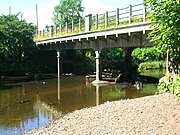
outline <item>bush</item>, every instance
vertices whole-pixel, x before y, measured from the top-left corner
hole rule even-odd
[[[138,64],[139,64],[143,62],[152,61],[161,61],[166,59],[166,53],[164,52],[157,52],[159,51],[155,49],[157,48],[152,47],[150,48],[138,48],[134,49],[134,51],[132,53],[133,61]]]
[[[172,78],[172,77],[168,75],[169,76],[165,76],[163,80],[159,82],[161,83],[158,84],[159,93],[170,93],[175,95],[179,98],[177,99],[180,100],[180,76],[178,76],[174,78]]]

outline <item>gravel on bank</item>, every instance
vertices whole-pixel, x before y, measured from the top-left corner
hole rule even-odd
[[[38,135],[36,134],[45,135],[91,135],[89,134],[96,135],[129,135],[180,135],[180,101],[176,101],[176,96],[169,94],[162,94],[160,95],[150,96],[136,99],[124,100],[117,101],[111,102],[107,102],[101,105],[90,108],[87,108],[80,110],[75,111],[66,115],[58,120],[55,121],[46,127],[34,130],[25,134],[32,134]]]

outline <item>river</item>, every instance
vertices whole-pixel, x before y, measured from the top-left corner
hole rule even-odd
[[[157,84],[144,84],[143,90],[136,90],[132,85],[128,85],[124,83],[119,83],[111,85],[101,86],[94,86],[90,83],[86,81],[84,76],[77,76],[62,76],[58,84],[57,78],[43,80],[33,81],[20,82],[16,81],[15,82],[9,81],[4,81],[0,82],[0,135],[18,135],[24,132],[29,131],[33,129],[48,125],[52,120],[55,120],[60,117],[75,110],[81,109],[86,107],[90,107],[98,105],[108,101],[112,101],[116,100],[137,98],[143,96],[152,95],[159,91],[157,89]],[[154,71],[147,71],[142,73],[144,74],[159,77],[159,78],[163,76],[164,72]]]

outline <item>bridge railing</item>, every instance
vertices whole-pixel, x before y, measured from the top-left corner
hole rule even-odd
[[[141,4],[133,5],[129,5],[128,7],[122,8],[118,8],[112,11],[106,11],[105,13],[93,15],[93,17],[91,14],[87,15],[83,18],[79,19],[78,21],[66,22],[66,24],[67,25],[63,26],[61,24],[58,26],[47,26],[45,30],[39,31],[38,32],[35,36],[34,40],[37,41],[39,41],[45,39],[60,37],[72,35],[86,32],[103,30],[113,28],[117,28],[122,26],[140,22],[146,22],[148,18],[147,17],[147,10],[150,8],[146,6],[142,2]]]

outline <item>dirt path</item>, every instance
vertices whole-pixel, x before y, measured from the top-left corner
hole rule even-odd
[[[111,134],[116,135],[180,135],[180,102],[176,101],[175,96],[170,94],[161,94],[163,95],[158,95],[145,97],[136,99],[115,101],[113,102],[107,102],[104,104],[95,107],[82,109],[69,114],[56,121],[55,121],[48,126],[43,128],[37,129],[26,134],[54,135],[103,135]]]

